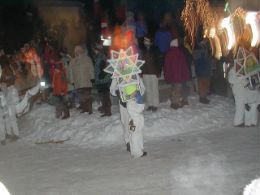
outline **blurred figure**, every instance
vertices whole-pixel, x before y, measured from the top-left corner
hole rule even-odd
[[[7,113],[6,114],[6,109],[7,103],[5,97],[3,93],[0,88],[0,141],[1,145],[5,145],[6,143],[6,138],[5,123],[4,117],[5,117]]]
[[[231,85],[232,90],[235,100],[235,105],[236,109],[233,124],[235,126],[241,127],[248,126],[256,126],[257,124],[258,118],[258,114],[257,107],[260,103],[260,94],[258,90],[259,89],[252,90],[248,88],[248,81],[244,76],[240,76],[236,74],[235,66],[234,66],[229,70],[228,75],[228,80]]]
[[[63,61],[57,61],[55,64],[53,76],[52,80],[53,94],[55,96],[56,100],[56,118],[66,119],[70,117],[70,111],[69,113],[68,103],[66,99],[66,97],[68,90],[68,85],[67,80],[66,71],[62,62]]]
[[[19,130],[17,122],[16,113],[17,115],[16,106],[19,102],[19,97],[18,92],[14,85],[7,86],[5,83],[1,83],[1,89],[6,99],[6,106],[4,112],[6,113],[4,118],[6,131],[7,137],[11,139],[13,141],[17,140],[19,137]]]
[[[179,40],[175,39],[171,42],[171,47],[167,53],[166,54],[164,68],[164,73],[166,82],[170,83],[172,85],[171,98],[171,106],[173,109],[177,109],[183,107],[184,105],[188,105],[187,92],[185,92],[184,86],[186,82],[190,79],[190,75],[188,67],[187,61],[183,52],[178,46],[178,41]]]
[[[205,38],[201,42],[197,42],[195,45],[195,48],[193,52],[193,55],[195,67],[195,71],[197,76],[198,82],[199,101],[204,104],[209,104],[210,101],[207,99],[208,91],[209,93],[210,81],[211,72],[210,55],[210,45],[209,40]]]
[[[163,26],[156,32],[154,40],[154,44],[159,50],[160,51],[158,55],[157,56],[159,62],[160,68],[160,73],[161,75],[162,68],[164,64],[165,56],[166,52],[169,50],[171,41],[172,40],[172,36],[169,30],[164,26]]]
[[[148,31],[147,29],[147,25],[145,19],[145,18],[142,12],[138,12],[137,16],[137,20],[135,26],[136,24],[136,36],[138,43],[138,45],[141,45],[143,41],[145,36],[146,36]]]
[[[149,111],[156,111],[158,107],[159,103],[159,96],[158,81],[158,77],[160,77],[160,67],[158,59],[156,56],[158,53],[158,48],[154,46],[150,39],[145,37],[143,42],[141,48],[142,57],[145,62],[141,69],[142,69],[143,81],[146,89],[145,98],[145,102],[148,108],[146,109]]]
[[[102,44],[97,44],[95,48],[94,49],[95,55],[96,53],[95,62],[95,85],[101,98],[101,106],[97,109],[102,113],[101,117],[110,116],[112,115],[111,110],[111,105],[110,92],[109,90],[111,82],[111,75],[103,71],[106,66],[107,57],[108,53],[108,48],[101,45]]]
[[[86,51],[80,46],[76,46],[75,49],[75,58],[71,59],[70,66],[72,70],[72,74],[73,78],[71,78],[71,81],[74,85],[79,97],[80,108],[82,113],[87,112],[90,114],[94,113],[93,112],[92,107],[92,98],[91,96],[92,82],[94,79],[94,68],[93,63],[89,56],[88,56]]]

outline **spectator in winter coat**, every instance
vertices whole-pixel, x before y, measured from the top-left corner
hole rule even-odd
[[[68,90],[68,85],[67,80],[66,71],[62,62],[63,61],[57,61],[55,64],[52,81],[53,93],[53,94],[56,98],[56,118],[60,118],[65,119],[69,117],[70,115],[69,109],[68,106],[68,102],[66,101],[66,97]]]
[[[147,27],[144,16],[142,12],[139,12],[137,16],[136,27],[136,37],[138,41],[138,45],[142,44],[142,42],[144,38],[147,34]]]
[[[94,68],[93,63],[89,56],[87,54],[85,50],[80,46],[76,46],[75,49],[75,58],[71,59],[70,66],[72,70],[72,74],[73,78],[71,78],[71,83],[73,83],[78,94],[79,98],[80,109],[84,112],[89,112],[87,113],[91,114],[93,113],[92,106],[92,98],[91,96],[92,82],[94,79]]]
[[[210,47],[208,39],[203,39],[201,42],[196,44],[193,53],[194,62],[195,66],[195,70],[198,80],[198,81],[199,101],[204,104],[209,104],[209,100],[207,99],[208,91],[209,93],[210,81],[211,70],[210,57]]]
[[[141,49],[142,57],[145,62],[146,63],[142,66],[142,70],[143,80],[146,90],[145,97],[145,102],[148,107],[147,110],[156,111],[158,107],[159,103],[159,96],[158,81],[158,77],[160,77],[160,67],[158,59],[156,55],[158,52],[158,48],[153,45],[149,38],[144,38],[144,43],[142,43]]]
[[[162,27],[156,32],[154,41],[154,45],[159,48],[159,52],[157,56],[159,61],[160,69],[160,73],[161,73],[165,58],[165,55],[168,50],[170,47],[170,43],[172,39],[172,37],[171,32],[167,29],[168,28]]]
[[[249,126],[255,126],[257,125],[258,115],[257,107],[260,103],[260,94],[258,90],[250,90],[248,87],[248,82],[244,76],[237,75],[235,68],[235,66],[234,66],[229,70],[228,75],[228,80],[231,85],[233,93],[235,100],[235,104],[236,108],[233,125],[236,126],[240,127]]]
[[[104,47],[100,44],[97,44],[95,49],[94,50],[95,54],[96,52],[95,65],[95,86],[96,86],[101,98],[101,106],[97,109],[102,113],[101,117],[110,116],[111,116],[111,105],[110,92],[109,90],[111,82],[111,75],[103,71],[106,66],[106,62],[107,58],[108,48],[102,48]]]
[[[190,79],[190,75],[188,67],[187,61],[183,52],[178,46],[178,41],[179,40],[175,39],[171,42],[171,47],[168,52],[167,52],[165,57],[164,72],[166,82],[170,83],[172,85],[171,98],[171,106],[173,109],[177,109],[183,107],[183,106],[188,104],[187,95],[187,94],[184,90],[184,84]]]

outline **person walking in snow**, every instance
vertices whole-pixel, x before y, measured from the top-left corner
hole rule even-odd
[[[147,155],[147,152],[144,151],[143,142],[143,136],[144,118],[143,114],[144,106],[144,102],[143,97],[139,91],[137,91],[137,87],[134,85],[130,85],[124,88],[124,93],[135,98],[127,102],[123,102],[119,94],[119,90],[118,85],[116,79],[113,79],[110,88],[110,93],[114,96],[118,96],[119,98],[119,107],[121,120],[124,132],[124,140],[126,144],[127,149],[131,154],[134,158],[142,157]],[[144,86],[141,80],[140,79],[140,85],[144,90]]]
[[[185,92],[184,88],[185,83],[190,79],[190,75],[188,67],[187,61],[183,52],[179,47],[177,38],[176,40],[175,38],[171,43],[171,48],[167,51],[165,59],[164,69],[164,73],[166,82],[171,84],[172,85],[171,96],[171,108],[176,109],[183,107],[184,105],[188,105],[187,92]]]
[[[75,58],[72,59],[70,63],[71,64],[70,66],[72,70],[72,75],[73,77],[70,82],[73,83],[77,92],[79,100],[81,112],[87,112],[90,114],[94,113],[93,112],[92,107],[92,99],[91,95],[92,85],[92,80],[94,80],[94,66],[92,61],[90,57],[88,56],[86,51],[80,46],[76,46],[75,49]]]
[[[229,70],[228,75],[228,80],[231,85],[231,86],[235,101],[235,109],[236,107],[235,114],[233,124],[235,126],[242,127],[247,126],[247,127],[251,126],[255,126],[257,125],[258,115],[257,107],[260,103],[260,94],[258,90],[257,89],[253,90],[249,89],[248,87],[248,83],[247,79],[243,76],[241,76],[236,73],[235,66],[234,66]]]
[[[57,61],[55,64],[52,81],[53,93],[56,99],[56,118],[66,119],[70,117],[70,111],[69,113],[68,103],[66,99],[66,97],[68,90],[68,83],[67,78],[66,71],[62,62],[63,61]]]

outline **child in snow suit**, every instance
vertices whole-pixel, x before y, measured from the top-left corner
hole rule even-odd
[[[53,92],[53,94],[56,98],[56,118],[60,118],[65,119],[70,117],[70,114],[67,101],[66,102],[66,97],[68,90],[68,85],[67,80],[66,71],[61,61],[57,61],[59,62],[56,62],[52,80]]]

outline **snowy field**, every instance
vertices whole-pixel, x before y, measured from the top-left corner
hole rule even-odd
[[[5,147],[0,146],[0,179],[7,187],[13,195],[118,195],[131,194],[135,195],[144,194],[155,195],[159,194],[164,195],[241,195],[245,186],[260,176],[260,154],[259,127],[249,128],[232,128],[232,121],[234,113],[234,104],[232,100],[217,96],[211,96],[211,105],[203,105],[198,103],[196,97],[190,97],[190,105],[176,111],[169,108],[169,102],[161,104],[157,113],[145,112],[145,148],[148,153],[147,157],[136,159],[132,159],[125,149],[123,140],[117,105],[113,107],[113,116],[109,118],[100,118],[97,110],[93,115],[81,114],[73,109],[71,119],[62,121],[54,118],[54,108],[46,104],[36,105],[31,112],[22,117],[19,123],[21,130],[21,138],[18,142],[8,143]],[[99,106],[95,103],[95,109]]]

